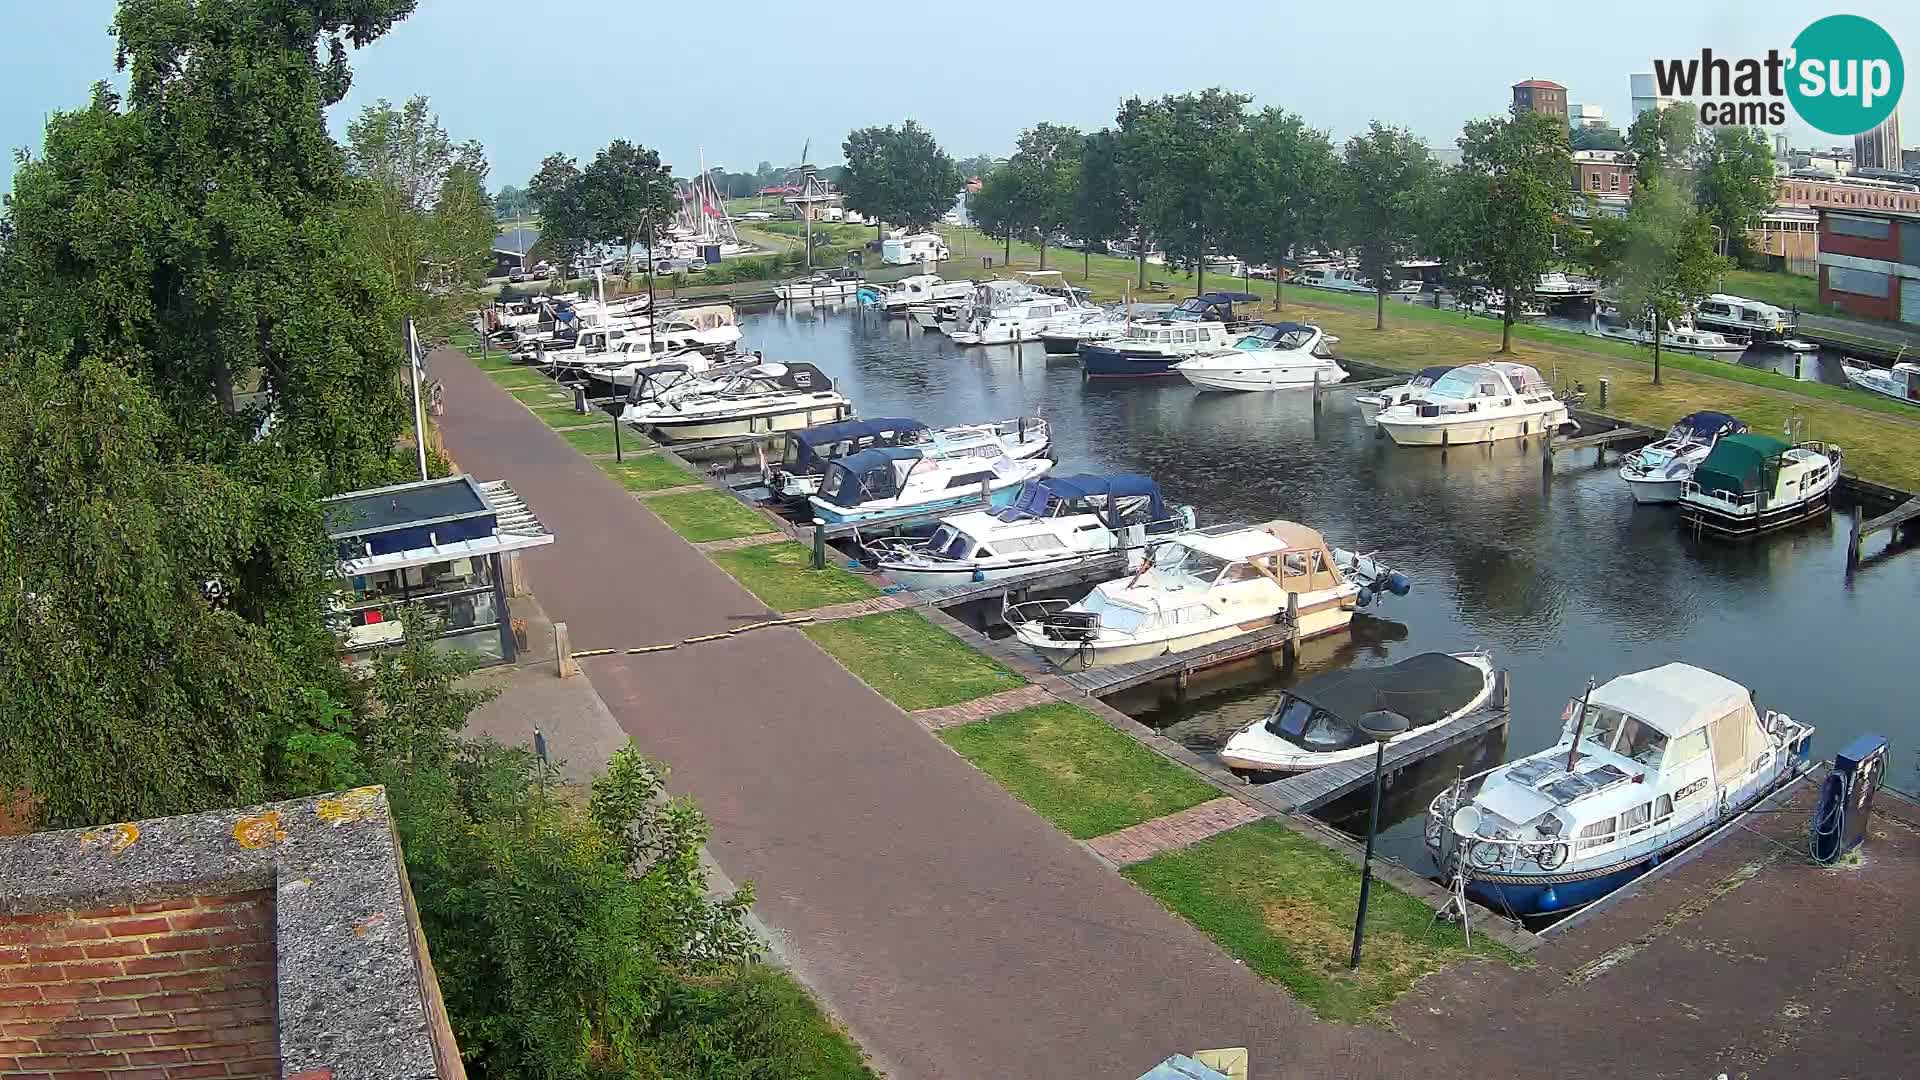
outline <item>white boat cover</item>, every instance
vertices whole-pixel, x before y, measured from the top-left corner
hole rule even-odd
[[[1624,711],[1671,738],[1703,727],[1736,713],[1753,714],[1751,698],[1746,688],[1712,672],[1682,663],[1671,663],[1660,667],[1616,677],[1592,691],[1591,702]]]

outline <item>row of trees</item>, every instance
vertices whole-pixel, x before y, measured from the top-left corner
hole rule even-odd
[[[584,170],[573,158],[558,153],[549,156],[527,186],[527,196],[543,218],[539,249],[569,265],[597,245],[625,244],[629,266],[635,244],[650,241],[667,223],[676,209],[676,187],[670,172],[655,151],[626,140],[616,140],[600,150]]]
[[[50,117],[41,153],[20,163],[0,232],[0,590],[0,800],[33,827],[71,827],[235,806],[371,782],[386,785],[447,1006],[473,1075],[509,1078],[809,1076],[821,1074],[805,999],[755,965],[742,914],[750,894],[710,901],[698,859],[705,826],[692,807],[665,797],[660,769],[626,750],[582,801],[550,794],[557,779],[524,751],[457,737],[478,697],[456,683],[460,672],[410,620],[405,647],[360,673],[342,668],[329,612],[337,553],[326,539],[325,496],[414,478],[402,319],[424,316],[486,264],[491,232],[479,147],[450,142],[423,101],[375,106],[350,126],[346,147],[329,137],[323,112],[348,92],[348,49],[370,46],[412,10],[412,0],[282,0],[273,4],[122,4],[113,27],[126,90],[99,83],[86,107]],[[586,202],[630,233],[642,195],[608,184]],[[595,177],[644,156],[611,147]]]

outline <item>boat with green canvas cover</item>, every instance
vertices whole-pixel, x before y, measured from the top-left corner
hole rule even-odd
[[[1795,446],[1769,436],[1747,433],[1722,437],[1684,486],[1680,497],[1682,523],[1701,535],[1744,537],[1792,525],[1827,512],[1842,467],[1843,453],[1839,447],[1819,442],[1803,442]]]

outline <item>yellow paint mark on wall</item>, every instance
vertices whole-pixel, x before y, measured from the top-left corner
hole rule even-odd
[[[261,814],[244,816],[236,821],[233,831],[234,838],[244,849],[255,850],[283,842],[287,839],[287,834],[282,827],[282,817],[278,811],[268,811]]]
[[[88,846],[105,846],[111,855],[118,855],[134,844],[140,836],[140,831],[136,824],[129,823],[119,823],[88,831],[82,835],[82,842]]]
[[[373,814],[378,806],[381,789],[375,785],[345,791],[338,797],[321,799],[316,802],[315,809],[316,816],[325,823],[335,826],[365,819]]]

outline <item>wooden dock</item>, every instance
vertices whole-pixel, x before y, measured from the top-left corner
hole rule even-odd
[[[1184,679],[1195,672],[1291,646],[1297,637],[1294,625],[1284,621],[1271,627],[1238,636],[1211,648],[1172,654],[1129,663],[1063,674],[1064,681],[1091,697],[1104,697],[1136,686],[1166,678]]]
[[[1849,536],[1848,568],[1857,567],[1862,560],[1862,551],[1867,539],[1880,532],[1890,531],[1894,532],[1893,543],[1898,543],[1901,538],[1901,529],[1920,518],[1920,497],[1913,497],[1888,512],[1863,521],[1856,516]]]
[[[1260,800],[1284,812],[1307,813],[1363,788],[1371,782],[1375,764],[1374,756],[1370,754],[1363,758],[1332,765],[1259,786]],[[1462,718],[1428,729],[1387,748],[1383,770],[1387,776],[1419,761],[1505,725],[1510,717],[1506,710],[1488,707]]]

